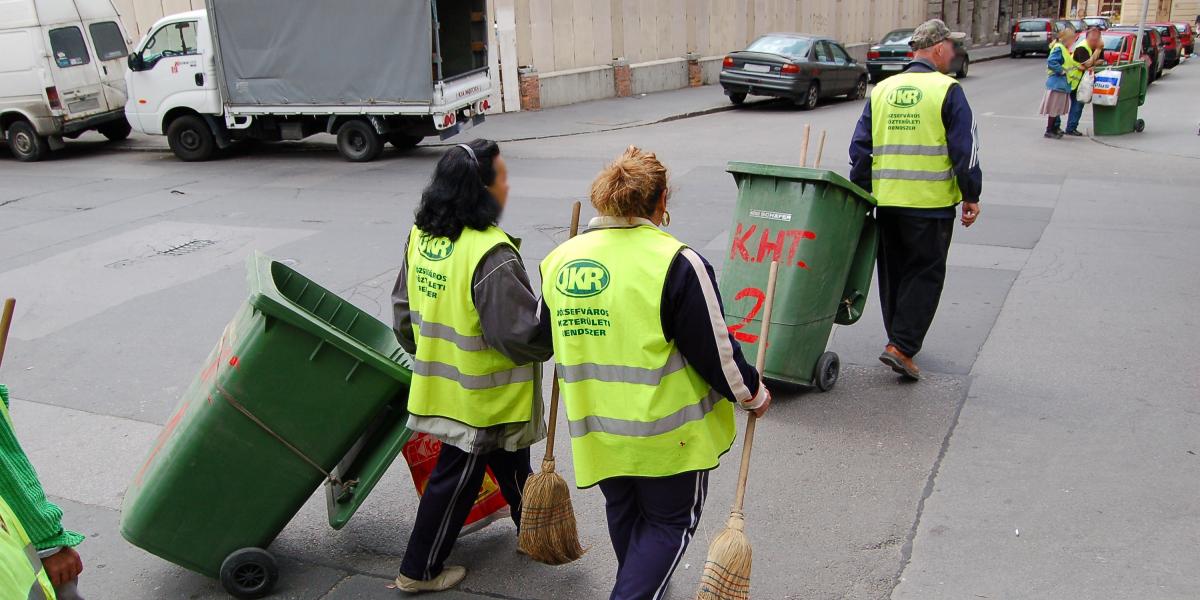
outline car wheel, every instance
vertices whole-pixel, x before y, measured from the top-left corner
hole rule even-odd
[[[196,115],[184,115],[173,120],[167,129],[168,144],[173,153],[180,159],[186,162],[206,161],[211,158],[215,150],[215,139],[209,126],[202,118]]]
[[[1010,59],[1016,59],[1020,57],[1019,53],[1015,51],[1010,51]]]
[[[369,162],[377,158],[383,149],[383,139],[367,120],[356,119],[347,122],[339,128],[337,136],[337,148],[346,160],[353,162]]]
[[[865,75],[860,77],[853,91],[848,96],[854,100],[861,100],[866,97],[866,93],[868,80]]]
[[[743,105],[747,97],[747,93],[742,93],[731,93],[727,95],[731,103],[736,106],[740,106]]]
[[[49,151],[47,138],[39,135],[31,124],[25,121],[18,121],[9,126],[7,136],[9,146],[16,159],[23,162],[34,162],[42,160],[46,157]]]
[[[98,127],[97,131],[110,141],[120,141],[128,138],[131,132],[131,126],[127,119],[122,116],[121,118],[104,124]]]
[[[797,101],[797,104],[804,110],[813,110],[818,104],[820,93],[820,85],[818,81],[814,79],[810,84],[807,91],[804,96]]]
[[[959,69],[956,74],[957,78],[961,79],[968,77],[969,64],[970,62],[969,57],[964,57],[961,65]]]

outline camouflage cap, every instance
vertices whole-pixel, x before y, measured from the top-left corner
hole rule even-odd
[[[964,40],[967,34],[960,32],[952,32],[941,19],[933,19],[923,23],[915,29],[909,43],[910,47],[916,50],[928,48],[948,39],[958,41]]]

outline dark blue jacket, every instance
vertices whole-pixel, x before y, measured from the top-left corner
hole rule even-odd
[[[942,119],[946,129],[948,149],[957,183],[962,193],[964,202],[979,202],[982,190],[983,177],[979,164],[977,127],[970,107],[961,86],[956,83],[949,89],[942,108]],[[871,102],[867,101],[854,133],[849,150],[851,165],[850,177],[851,181],[868,191],[872,191],[872,155],[873,151]],[[903,212],[918,215],[954,218],[953,208],[935,209],[905,208]],[[930,63],[917,59],[908,65],[905,71],[918,72],[932,72],[936,70]]]

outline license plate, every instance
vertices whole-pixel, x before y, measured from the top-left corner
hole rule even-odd
[[[903,69],[903,65],[883,65],[881,70],[888,71],[899,71]]]
[[[761,73],[767,73],[771,71],[771,67],[767,65],[751,64],[747,64],[744,66],[744,70],[752,72]]]

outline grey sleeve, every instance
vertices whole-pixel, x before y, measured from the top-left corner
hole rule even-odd
[[[393,329],[400,345],[410,355],[416,353],[416,343],[412,327],[411,315],[407,283],[407,242],[404,251],[405,258],[400,269],[399,274],[392,293],[393,315]]]
[[[472,299],[480,317],[484,342],[518,364],[523,364],[547,361],[552,355],[552,343],[547,331],[540,326],[539,301],[532,291],[528,276],[518,255],[510,246],[500,245],[491,251],[478,266],[473,278]]]

